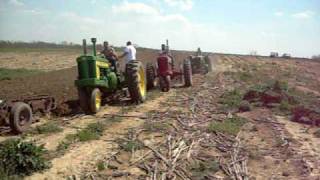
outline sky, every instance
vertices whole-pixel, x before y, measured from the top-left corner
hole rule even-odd
[[[199,46],[203,51],[246,54],[254,51],[262,55],[268,55],[272,52],[287,53],[301,57],[309,57],[316,54],[320,54],[320,0],[194,0],[45,0],[0,0],[0,40],[25,41],[36,41],[59,42],[66,41],[80,44],[84,38],[96,37],[100,43],[106,40],[116,46],[123,46],[129,40],[138,45],[143,47],[158,48],[168,38],[172,49],[189,50],[196,50]]]

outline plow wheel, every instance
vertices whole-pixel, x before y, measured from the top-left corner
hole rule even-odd
[[[91,113],[95,113],[99,112],[100,108],[101,108],[102,96],[101,91],[97,88],[96,88],[92,90],[90,100],[90,111]]]
[[[146,93],[147,87],[145,74],[144,69],[141,62],[139,61],[130,61],[126,66],[127,79],[128,87],[130,95],[132,101],[138,104],[144,102],[146,98]]]
[[[171,84],[171,78],[168,74],[168,76],[163,77],[165,76],[160,77],[160,87],[161,91],[166,92],[168,92],[170,90]]]
[[[148,90],[153,89],[156,85],[156,74],[154,66],[150,63],[148,63],[146,67],[146,72],[147,84],[147,88]]]
[[[183,63],[183,68],[184,78],[185,86],[188,87],[192,86],[192,70],[191,63],[189,59],[185,59]]]
[[[31,107],[27,104],[22,102],[18,102],[13,105],[13,106],[10,113],[10,126],[14,133],[21,133],[27,130],[31,124],[32,122],[32,111]]]

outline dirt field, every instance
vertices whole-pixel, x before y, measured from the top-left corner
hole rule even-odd
[[[0,52],[0,67],[13,69],[15,68],[38,69],[36,70],[50,71],[36,76],[17,78],[18,79],[0,81],[0,85],[1,89],[0,94],[0,99],[13,99],[31,95],[46,94],[56,97],[59,102],[73,100],[76,98],[77,94],[76,90],[74,86],[74,81],[77,77],[76,63],[76,59],[79,54],[77,51],[72,50],[71,52],[67,51],[41,52],[32,52],[28,53],[24,52],[15,53],[11,52]],[[154,61],[159,51],[145,49],[147,50],[140,50],[137,54],[137,58],[145,63]],[[191,53],[189,52],[177,52],[173,51],[173,55],[179,63]]]
[[[228,177],[238,179],[320,179],[320,138],[313,134],[320,128],[314,126],[291,121],[292,115],[288,108],[289,104],[280,103],[273,105],[249,104],[247,111],[240,111],[236,104],[243,100],[237,97],[231,98],[238,93],[246,93],[252,86],[266,84],[271,80],[279,80],[287,82],[287,87],[295,89],[294,97],[296,101],[319,112],[320,104],[320,63],[298,59],[274,59],[260,57],[229,55],[211,55],[214,62],[214,72],[204,75],[194,75],[194,86],[189,88],[181,88],[179,84],[168,93],[163,93],[156,90],[149,92],[149,99],[146,103],[139,105],[115,105],[105,106],[101,112],[93,116],[86,116],[82,114],[77,114],[67,117],[43,117],[33,127],[52,121],[56,122],[62,131],[50,134],[42,134],[26,133],[25,138],[44,145],[49,151],[51,168],[27,177],[26,179],[63,179],[67,178],[100,179],[159,179],[163,178],[192,179],[222,179]],[[64,55],[71,57],[65,64],[55,60],[51,60],[36,67],[30,65],[25,68],[37,68],[50,71],[39,75],[16,79],[0,81],[0,99],[16,98],[20,96],[38,94],[49,94],[56,97],[61,102],[76,100],[76,92],[73,84],[77,74],[72,53]],[[84,129],[91,123],[100,122],[106,125],[100,138],[89,141],[73,141],[61,151],[61,144],[66,143],[68,135],[73,135]],[[139,58],[144,62],[156,59],[157,52],[152,50],[145,50],[139,53]],[[214,123],[223,123],[231,119],[236,119],[236,125],[231,124],[233,128],[218,126]],[[173,52],[179,62],[191,53],[185,52]],[[5,67],[22,67],[17,65],[22,63],[17,60],[12,64],[8,63]],[[11,134],[5,134],[0,137],[0,141],[10,138]],[[241,118],[245,119],[244,124],[238,125]],[[46,63],[50,63],[50,67],[43,68]],[[228,91],[233,93],[225,95]],[[284,92],[289,94],[289,89]],[[42,55],[36,58],[42,59]],[[138,146],[134,143],[143,144]]]

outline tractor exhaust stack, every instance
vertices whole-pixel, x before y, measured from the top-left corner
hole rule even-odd
[[[166,43],[166,50],[168,54],[169,52],[169,42],[167,38]]]
[[[86,39],[83,39],[83,54],[86,55],[87,55],[87,50]]]
[[[93,55],[96,56],[96,40],[98,39],[94,38],[91,38],[91,42],[93,43]]]

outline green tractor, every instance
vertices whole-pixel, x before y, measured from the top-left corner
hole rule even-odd
[[[203,56],[200,48],[198,48],[197,53],[194,55],[189,56],[189,57],[191,64],[192,70],[192,74],[205,74],[212,71],[212,63],[210,58],[209,55],[207,55]]]
[[[104,55],[97,55],[96,48],[96,38],[92,38],[91,40],[93,44],[93,55],[87,55],[86,40],[83,40],[83,46],[84,54],[77,58],[78,72],[78,79],[74,82],[78,90],[79,102],[81,109],[87,114],[93,114],[97,113],[100,109],[102,104],[102,100],[107,98],[113,96],[119,92],[129,92],[123,94],[129,94],[132,102],[139,104],[145,101],[147,92],[146,91],[146,85],[145,74],[144,70],[143,65],[140,61],[136,60],[127,63],[125,73],[120,73],[115,72],[115,68],[111,64],[109,60],[104,57]]]

